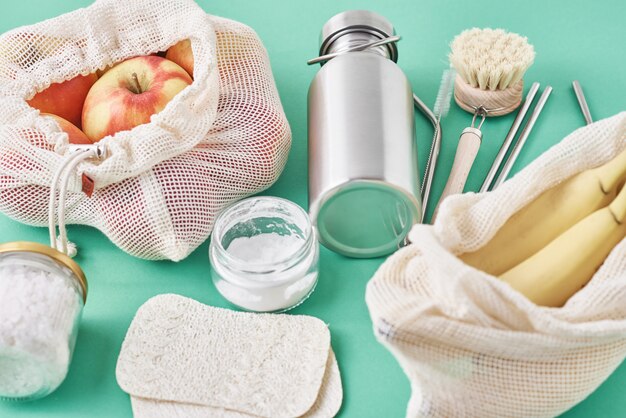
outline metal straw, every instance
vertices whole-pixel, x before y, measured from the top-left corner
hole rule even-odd
[[[582,112],[587,125],[593,123],[589,107],[585,98],[583,90],[579,82],[576,79],[572,84],[576,96]]]
[[[535,107],[529,119],[526,123],[521,134],[503,168],[493,186],[494,190],[506,179],[512,168],[532,130],[536,121],[538,118],[552,90],[552,86],[547,86],[544,90]]]
[[[480,192],[488,191],[496,175],[498,170],[511,146],[516,135],[529,109],[540,86],[540,83],[534,82],[531,86],[527,94],[523,104],[518,113],[508,133],[505,138],[503,143],[481,187]]]
[[[430,154],[428,159],[421,190],[422,196],[422,215],[420,220],[423,224],[425,218],[428,205],[430,198],[430,193],[432,188],[432,184],[438,161],[441,147],[441,143],[442,131],[440,122],[433,112],[428,107],[416,94],[413,94],[414,103],[417,108],[426,116],[433,126],[434,132]]]

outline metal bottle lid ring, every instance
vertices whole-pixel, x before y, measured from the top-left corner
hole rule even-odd
[[[401,38],[399,35],[393,35],[379,40],[364,44],[353,46],[341,51],[323,55],[309,60],[307,62],[308,65],[312,65],[318,63],[327,61],[338,56],[343,55],[350,52],[362,51],[380,46],[398,42]]]

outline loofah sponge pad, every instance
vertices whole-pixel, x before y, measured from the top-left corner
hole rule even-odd
[[[533,46],[528,43],[527,38],[514,33],[510,33],[500,29],[485,29],[473,28],[464,31],[453,39],[451,45],[450,62],[464,82],[471,86],[483,90],[503,90],[518,83],[526,71],[534,61],[535,53]]]
[[[196,416],[194,410],[202,416],[254,416],[278,418],[299,417],[316,408],[324,377],[327,373],[330,349],[330,334],[326,325],[318,319],[312,317],[235,312],[207,306],[190,299],[175,295],[162,295],[151,299],[139,309],[129,329],[121,349],[116,372],[119,386],[133,397],[133,409],[143,417],[152,416],[157,408],[161,411],[157,416],[180,417]],[[327,385],[337,394],[337,384],[334,376]],[[341,386],[338,370],[330,374],[337,377],[339,390]],[[209,407],[215,410],[197,411],[198,407]],[[313,415],[319,417],[333,415]]]
[[[216,418],[255,418],[255,416],[236,411],[206,406],[142,398],[131,396],[131,401],[134,418],[205,418],[209,417]],[[328,361],[321,389],[314,405],[302,418],[327,418],[334,417],[340,410],[343,394],[339,369],[334,353],[330,350]]]

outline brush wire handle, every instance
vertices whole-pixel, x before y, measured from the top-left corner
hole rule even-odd
[[[464,129],[460,137],[459,142],[450,175],[440,199],[439,206],[447,196],[462,193],[466,183],[468,176],[479,150],[482,137],[480,129],[469,127]]]

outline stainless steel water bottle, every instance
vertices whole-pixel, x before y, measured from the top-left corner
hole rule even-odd
[[[321,36],[320,57],[312,61],[321,62],[322,66],[311,83],[308,96],[309,181],[309,210],[321,243],[332,250],[350,257],[366,258],[386,255],[400,248],[410,229],[421,217],[420,187],[416,148],[412,89],[407,78],[396,63],[398,57],[394,27],[383,17],[371,12],[354,10],[341,13],[331,18],[323,27]]]

